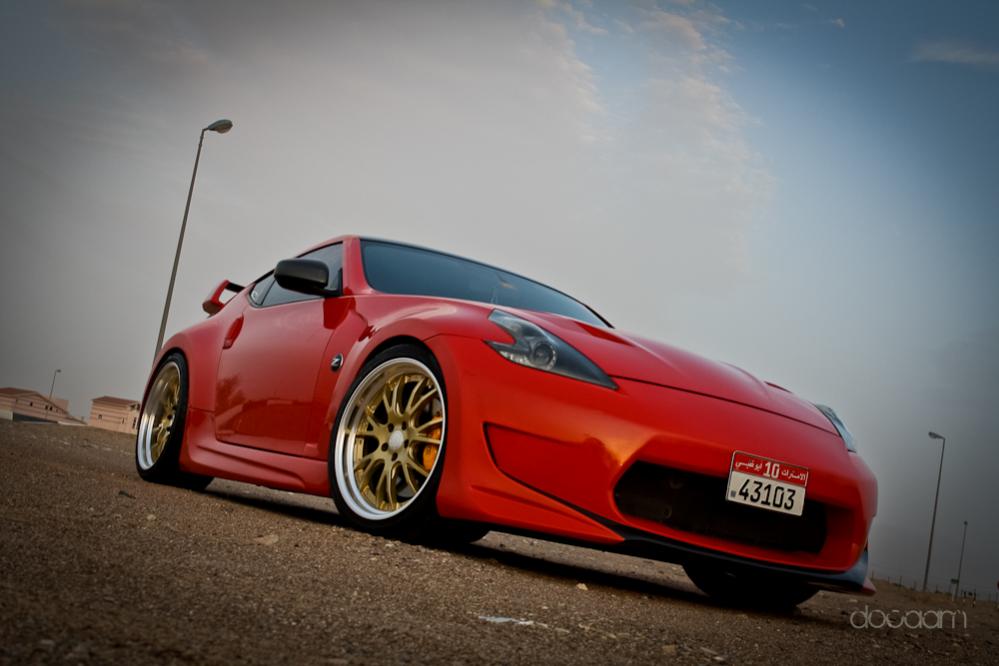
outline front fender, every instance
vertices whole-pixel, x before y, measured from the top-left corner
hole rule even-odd
[[[327,362],[339,353],[343,354],[344,362],[334,377],[331,373],[322,373],[315,397],[324,410],[317,442],[328,442],[341,404],[346,399],[348,390],[365,364],[375,353],[396,341],[426,345],[431,338],[444,334],[485,339],[502,339],[502,332],[487,319],[492,307],[460,301],[446,302],[410,296],[357,295],[350,316],[338,326],[338,330],[332,337],[326,355]],[[320,445],[318,454],[323,457],[327,456],[326,446]]]

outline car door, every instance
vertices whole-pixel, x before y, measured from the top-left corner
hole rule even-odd
[[[324,358],[327,345],[334,332],[333,323],[344,319],[334,311],[347,306],[343,299],[307,295],[284,289],[269,274],[252,287],[247,306],[231,327],[223,345],[216,386],[216,437],[222,441],[293,455],[303,455],[319,372],[328,364]],[[342,244],[336,243],[311,252],[301,257],[324,261],[330,268],[330,289],[339,287],[342,271]]]

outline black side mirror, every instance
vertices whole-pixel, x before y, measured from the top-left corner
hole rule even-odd
[[[329,289],[329,269],[325,263],[317,260],[296,258],[283,260],[278,263],[274,271],[275,281],[283,288],[300,293],[323,296],[334,296],[339,295],[338,289]]]

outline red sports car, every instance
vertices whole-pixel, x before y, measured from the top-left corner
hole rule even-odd
[[[710,595],[730,602],[791,607],[821,589],[873,593],[867,574],[867,535],[876,509],[876,480],[854,449],[852,437],[832,409],[814,405],[737,368],[617,330],[588,306],[550,287],[492,266],[407,244],[351,236],[334,239],[288,260],[246,288],[224,281],[203,304],[210,318],[171,337],[158,354],[144,397],[136,447],[137,469],[144,479],[199,488],[219,477],[333,498],[343,520],[372,533],[413,538],[473,541],[491,530],[519,533],[681,563],[695,584]],[[227,303],[220,299],[225,290],[237,292]]]

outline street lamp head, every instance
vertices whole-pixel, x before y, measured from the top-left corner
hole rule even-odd
[[[928,436],[932,439],[936,439],[941,440],[945,439],[943,436],[932,431],[931,430],[928,434]]]
[[[208,131],[212,131],[223,134],[231,130],[233,126],[233,122],[228,119],[221,119],[212,123],[204,129]]]

